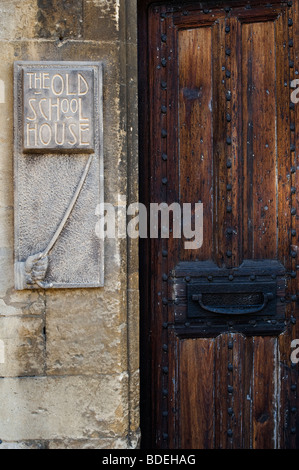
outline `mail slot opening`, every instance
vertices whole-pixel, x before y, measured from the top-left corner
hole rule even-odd
[[[258,313],[264,310],[270,301],[274,299],[274,295],[273,292],[263,293],[265,292],[249,292],[243,293],[237,292],[239,293],[202,293],[192,296],[192,301],[198,303],[201,309],[208,312],[220,315],[250,315]]]
[[[187,289],[188,307],[188,318],[207,318],[209,315],[215,318],[221,316],[233,316],[238,317],[269,315],[273,316],[277,314],[278,300],[278,288],[277,283],[273,279],[269,282],[262,281],[253,283],[253,282],[244,281],[241,278],[228,282],[215,281],[211,282],[207,282],[199,280],[189,284]]]
[[[225,306],[230,307],[246,308],[249,306],[254,307],[258,307],[262,305],[264,301],[264,295],[261,293],[220,293],[216,294],[206,293],[202,293],[202,300],[203,304],[212,307],[218,307],[220,308]]]

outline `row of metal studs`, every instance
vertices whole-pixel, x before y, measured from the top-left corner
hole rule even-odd
[[[226,96],[227,103],[231,102],[231,91],[227,89]],[[161,42],[166,43],[167,39],[167,35],[165,31],[161,36]],[[227,122],[231,123],[231,117],[229,111],[230,107],[228,104],[227,109]],[[232,212],[232,208],[230,204],[229,205],[230,199],[228,196],[227,201],[228,202],[227,209],[228,214]],[[162,390],[163,397],[167,397],[169,388],[163,387],[163,392]],[[167,58],[162,58],[161,62],[162,68],[167,66]],[[167,106],[162,105],[161,110],[162,114],[167,115]],[[166,287],[167,294],[164,297],[163,305],[167,307],[168,288]],[[167,131],[163,127],[161,135],[164,140],[167,136]],[[163,161],[167,162],[167,152],[162,152],[162,157]],[[168,366],[162,367],[163,374],[168,375]],[[165,91],[167,88],[167,82],[162,80],[161,85]],[[226,141],[227,145],[231,145],[231,138],[229,134]],[[162,184],[167,185],[167,177],[162,177]],[[227,186],[228,193],[232,191],[232,186],[229,182]],[[168,435],[165,431],[163,434],[163,439],[165,442],[168,438]],[[228,258],[232,258],[232,253],[229,249],[226,254]],[[228,410],[229,417],[233,415],[233,409],[230,407]],[[231,52],[230,48],[226,48],[226,56],[230,56]],[[163,351],[167,353],[168,349],[166,342],[163,346]],[[288,23],[289,27],[293,26],[293,20],[289,18]],[[296,209],[292,207],[291,212],[292,216],[296,215]],[[227,436],[232,437],[233,433],[229,427]],[[226,69],[226,78],[230,79],[230,71]],[[231,162],[228,158],[227,163],[228,170],[232,166]],[[230,361],[228,367],[230,371],[233,371],[233,365]],[[225,30],[226,34],[230,32],[230,26],[227,25]],[[163,275],[163,281],[167,281],[168,277],[165,272]],[[228,391],[231,395],[233,391],[232,386],[228,386]],[[168,416],[168,410],[163,411],[163,418]],[[161,13],[161,21],[163,22],[165,17],[165,13]],[[290,68],[294,67],[294,63],[290,58]],[[167,250],[163,250],[163,257],[167,257]],[[295,151],[293,142],[291,144],[291,152]],[[293,45],[292,38],[289,41],[289,48]],[[292,228],[292,236],[296,236],[296,231]],[[296,191],[293,186],[291,191],[293,196]],[[167,322],[163,323],[163,328],[167,329]],[[296,390],[296,385],[292,385],[292,391]],[[297,432],[295,428],[292,428],[291,433]],[[231,10],[227,7],[225,9],[227,13]],[[291,122],[291,131],[295,130]],[[291,103],[290,108],[294,109],[293,103]],[[291,172],[295,173],[294,167],[292,167]],[[292,6],[292,2],[288,2],[288,6]],[[296,408],[292,408],[293,413]],[[168,383],[168,377],[165,382]],[[291,300],[295,300],[293,296]],[[232,234],[231,230],[229,234]],[[230,343],[231,346],[234,343]]]
[[[291,178],[292,182],[291,189],[291,214],[292,218],[291,225],[291,235],[293,239],[297,236],[296,227],[296,171],[297,167],[296,158],[295,133],[295,107],[294,103],[290,102],[290,143],[291,167]],[[294,49],[293,12],[293,2],[288,0],[289,13],[288,20],[289,32],[288,37],[290,78],[289,83],[293,80],[292,76],[294,69]],[[296,394],[297,390],[296,379],[296,375],[294,372],[294,367],[291,367],[291,386],[290,409],[291,412],[290,417],[290,429],[291,435],[296,435],[296,415],[297,411],[296,406]],[[297,253],[291,250],[292,264],[292,268],[290,286],[295,285],[295,291],[296,289],[296,263]],[[294,294],[294,289],[292,289],[291,301],[293,301],[292,308],[296,308],[297,294]],[[294,329],[296,323],[296,319],[292,314],[291,323]]]
[[[225,11],[227,15],[225,23],[225,73],[226,95],[226,109],[227,135],[226,139],[227,153],[226,164],[228,172],[227,179],[227,222],[229,218],[228,228],[226,232],[229,237],[230,247],[226,253],[228,259],[232,259],[232,237],[233,233],[232,226],[232,192],[233,188],[232,183],[232,174],[231,170],[232,166],[231,143],[232,145],[231,111],[232,107],[231,102],[232,95],[231,90],[231,80],[230,59],[232,51],[231,46],[231,36],[230,38],[231,27],[229,18],[230,8],[225,6]],[[232,385],[233,375],[233,343],[232,336],[228,335],[228,376],[231,381],[227,387],[227,411],[228,415],[227,426],[227,434],[231,448],[233,445],[233,419],[234,411],[233,406],[234,402],[233,395],[234,390]],[[233,281],[233,276],[229,275],[229,280]],[[230,329],[234,326],[231,324]]]
[[[168,442],[168,376],[169,372],[168,363],[168,293],[168,259],[167,261],[168,253],[167,240],[163,238],[162,243],[162,305],[163,313],[162,336],[163,349],[162,360],[162,376],[161,380],[162,386],[162,447],[167,448]],[[162,143],[161,147],[162,169],[162,181],[164,200],[166,201],[167,192],[166,187],[168,182],[167,175],[167,163],[168,159],[167,150],[167,115],[168,111],[167,100],[167,70],[166,70],[168,61],[167,56],[167,32],[166,15],[164,11],[160,8],[161,28],[161,56],[162,74],[161,88],[165,97],[162,98],[160,113],[161,112],[162,129],[161,133]]]
[[[228,376],[230,380],[230,384],[229,384],[227,389],[228,395],[228,427],[227,434],[230,439],[230,442],[232,446],[233,440],[233,424],[234,410],[233,406],[234,402],[233,395],[234,391],[233,386],[233,373],[234,369],[233,358],[233,335],[229,335],[228,338]]]
[[[227,148],[226,155],[226,164],[228,172],[228,177],[231,181],[227,181],[227,205],[226,209],[227,213],[227,222],[229,218],[229,226],[226,232],[229,238],[230,246],[226,253],[226,257],[231,260],[232,256],[232,237],[233,233],[232,226],[232,175],[231,171],[232,165],[231,146],[232,142],[231,115],[231,110],[232,108],[231,103],[232,95],[230,83],[231,73],[229,66],[230,62],[231,50],[231,45],[230,36],[231,28],[230,24],[229,17],[227,17],[225,23],[225,31],[226,35],[225,46],[225,53],[226,57],[225,62],[225,72],[226,94],[226,113],[227,131],[226,144]],[[231,8],[226,6],[224,9],[227,15],[229,15]]]

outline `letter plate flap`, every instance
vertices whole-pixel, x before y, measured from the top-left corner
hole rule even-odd
[[[188,301],[188,318],[194,318],[207,317],[207,315],[212,317],[227,316],[242,316],[246,315],[250,316],[257,315],[275,316],[277,309],[277,285],[275,281],[271,282],[248,283],[240,282],[222,282],[215,283],[197,282],[188,286],[188,291],[187,295]]]

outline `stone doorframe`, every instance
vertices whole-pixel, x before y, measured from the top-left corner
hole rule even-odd
[[[119,207],[119,196],[125,196],[127,206],[138,201],[138,111],[137,30],[137,0],[77,0],[72,2],[25,0],[20,8],[18,0],[4,0],[5,11],[0,20],[0,95],[1,115],[0,164],[1,180],[0,203],[0,340],[6,349],[6,362],[0,365],[0,401],[6,405],[0,408],[1,448],[136,448],[139,444],[140,428],[139,361],[139,276],[138,241],[129,238],[105,240],[105,287],[97,289],[15,291],[13,287],[13,127],[13,66],[15,61],[104,61],[104,147],[105,201]]]

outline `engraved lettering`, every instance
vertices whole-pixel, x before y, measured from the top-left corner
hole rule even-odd
[[[61,102],[61,109],[62,113],[67,114],[69,111],[69,100],[65,98]]]
[[[46,102],[47,104],[47,100],[48,99],[44,98],[40,100],[39,103],[39,109],[41,114],[46,121],[50,120],[49,119],[44,112],[42,105],[43,102]]]
[[[31,61],[15,60],[14,65],[14,81],[12,90],[14,105],[13,113],[14,121],[13,151],[15,174],[15,207],[16,217],[14,258],[15,290],[31,290],[37,294],[48,289],[64,289],[95,288],[104,286],[104,242],[97,238],[94,228],[97,221],[94,214],[95,207],[103,201],[104,197],[103,119],[102,114],[103,102],[103,62],[83,61],[59,61],[51,60]],[[0,104],[2,97],[7,99],[0,81]],[[2,344],[0,339],[0,363],[4,361]],[[37,205],[42,209],[41,214],[35,214]]]
[[[60,100],[58,97],[56,100],[56,104],[53,104],[51,97],[49,100],[49,120],[52,121],[52,111],[53,107],[55,109],[56,107],[56,122],[60,120]]]
[[[52,131],[51,126],[47,123],[45,123],[41,125],[39,132],[39,138],[41,142],[44,146],[48,146],[49,145],[52,138]],[[45,131],[45,129],[48,129],[48,131]],[[48,133],[48,137],[47,135]]]
[[[78,111],[78,100],[76,99],[72,99],[70,103],[70,109],[73,114],[76,114]],[[74,106],[75,103],[75,108]]]
[[[89,90],[89,87],[87,82],[83,76],[82,74],[78,73],[78,94],[79,96],[83,96],[87,94]]]
[[[79,125],[79,141],[80,145],[84,146],[89,145],[89,142],[83,140],[83,135],[81,134],[88,132],[89,130],[89,126],[85,124],[81,123]]]
[[[49,73],[43,73],[43,89],[50,89],[50,86],[46,86],[46,82],[50,82],[50,78]]]
[[[35,100],[37,99],[30,99],[29,102],[29,106],[33,113],[33,116],[35,117],[32,118],[28,116],[27,115],[27,120],[32,121],[36,121],[37,117],[37,114],[34,108],[32,103],[37,101]]]
[[[42,82],[41,73],[37,74],[36,72],[34,75],[35,81],[35,85],[34,85],[36,89],[40,89],[41,87]]]
[[[83,116],[82,113],[82,100],[83,99],[79,98],[79,120],[80,122],[84,122],[89,121],[89,119]]]
[[[60,142],[58,139],[58,123],[55,123],[55,143],[58,145],[63,145],[65,140],[65,123],[63,123],[61,127],[62,127],[62,133],[61,131],[62,136],[62,140]]]
[[[29,88],[32,89],[32,78],[34,75],[34,73],[32,72],[28,72],[27,75],[29,78]]]
[[[66,92],[67,96],[75,96],[76,94],[76,92],[71,92],[70,89],[69,74],[66,74]]]
[[[30,128],[30,126],[27,122],[27,142],[29,146],[30,144],[30,139],[31,133],[33,133],[34,139],[34,145],[36,148],[37,144],[37,124],[35,124],[33,128]]]
[[[69,139],[68,144],[71,145],[76,145],[77,143],[77,138],[73,130],[73,127],[76,128],[76,126],[73,122],[73,124],[70,124],[69,129],[70,133],[73,138],[73,141],[70,141]]]
[[[54,66],[46,71],[35,69],[25,70],[24,77],[24,145],[26,149],[41,149],[54,150],[60,148],[80,150],[93,149],[94,143],[93,115],[94,111],[93,104],[94,95],[93,69],[85,71],[67,68],[64,70],[61,65],[55,70]],[[27,122],[32,124],[27,126]]]
[[[51,85],[51,89],[54,95],[58,96],[62,95],[62,94],[64,90],[64,82],[63,77],[59,74],[55,74],[52,79]]]

